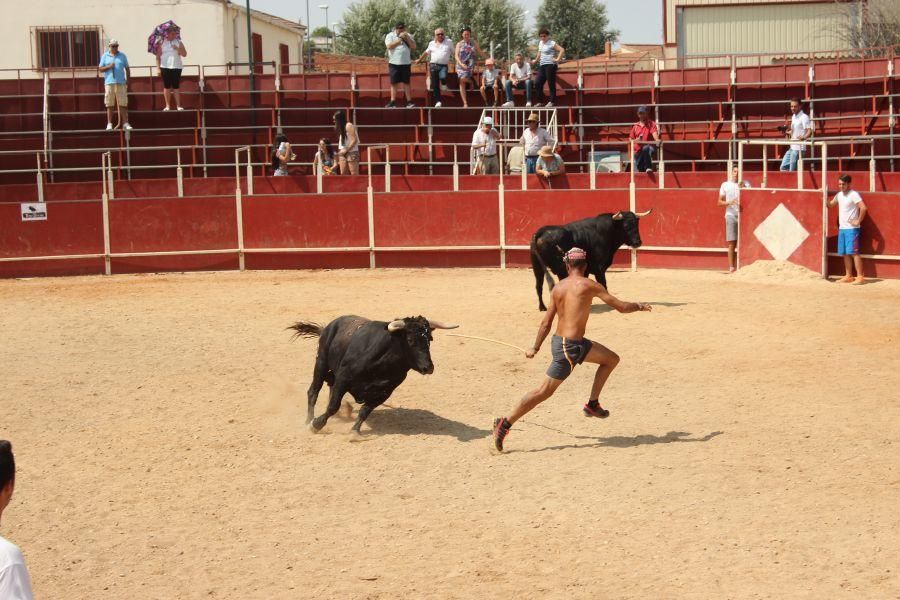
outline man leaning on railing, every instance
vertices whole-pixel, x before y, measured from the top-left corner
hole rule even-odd
[[[634,154],[632,158],[635,162],[636,170],[645,172],[649,174],[653,172],[652,165],[652,160],[656,147],[654,143],[646,143],[652,141],[658,143],[661,141],[657,124],[649,118],[648,108],[645,106],[638,107],[638,122],[634,124],[631,130],[629,138],[634,142]],[[645,142],[643,145],[638,142]]]

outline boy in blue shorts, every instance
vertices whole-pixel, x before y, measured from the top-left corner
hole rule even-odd
[[[867,208],[861,197],[856,191],[851,189],[851,177],[845,173],[839,179],[840,191],[827,203],[829,207],[839,206],[839,228],[837,253],[842,256],[845,267],[845,275],[837,282],[858,285],[865,283],[862,271],[862,260],[859,254],[860,226],[867,213]],[[856,278],[852,275],[854,266],[856,271]]]

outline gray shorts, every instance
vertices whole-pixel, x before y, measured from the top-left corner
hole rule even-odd
[[[738,219],[734,218],[726,217],[726,242],[736,242],[738,237]]]
[[[552,362],[548,368],[546,374],[553,379],[564,380],[571,374],[575,366],[582,363],[590,350],[592,346],[592,342],[586,338],[579,340],[569,339],[554,335],[551,341]]]

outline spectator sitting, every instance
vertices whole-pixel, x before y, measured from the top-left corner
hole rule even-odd
[[[649,174],[653,172],[652,165],[652,159],[656,148],[654,143],[647,143],[642,146],[639,142],[648,142],[652,139],[653,141],[658,143],[660,139],[658,128],[656,123],[649,118],[649,113],[646,106],[642,106],[638,108],[638,116],[639,120],[632,128],[629,138],[635,141],[634,148],[635,149],[633,158],[636,170],[640,171],[644,171]]]
[[[506,100],[505,107],[514,107],[514,102],[513,89],[524,89],[526,93],[526,107],[532,107],[531,96],[532,92],[531,67],[530,63],[526,62],[522,53],[520,52],[515,54],[515,61],[509,66],[509,75],[506,81],[505,86]]]
[[[291,149],[291,146],[287,138],[283,133],[276,136],[274,147],[272,154],[272,166],[275,176],[285,176],[289,175],[288,168],[288,162],[296,158]]]
[[[30,578],[21,552],[18,547],[0,536],[0,597],[4,600],[33,600]],[[15,486],[15,463],[10,442],[5,440],[0,440],[0,517],[10,502]]]
[[[124,121],[124,130],[131,130],[132,128],[128,121],[127,81],[130,80],[130,67],[126,55],[118,50],[119,45],[117,39],[110,39],[108,46],[108,51],[101,56],[98,72],[104,73],[105,93],[104,102],[107,109],[108,120],[106,130],[113,130],[113,115],[118,111],[116,130]]]
[[[321,138],[319,141],[318,149],[315,155],[313,163],[314,169],[314,173],[317,173],[317,167],[321,167],[322,172],[329,175],[333,174],[335,170],[335,157],[330,140],[327,138]]]
[[[560,155],[554,152],[552,146],[546,145],[541,148],[536,164],[535,172],[539,175],[547,179],[560,175],[565,174],[565,167],[564,162]]]
[[[499,106],[500,102],[501,79],[502,79],[501,71],[495,67],[494,59],[488,58],[485,62],[485,67],[482,73],[481,78],[480,92],[485,105],[489,105],[487,90],[492,90],[493,102],[494,107]]]

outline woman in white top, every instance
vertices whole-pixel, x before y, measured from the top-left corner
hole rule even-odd
[[[543,99],[543,89],[545,81],[549,84],[550,98],[546,106],[551,107],[555,105],[556,99],[556,78],[558,63],[563,59],[564,49],[557,43],[550,39],[549,32],[545,27],[539,30],[538,58],[534,61],[538,63],[535,85],[536,91],[536,106],[540,106]]]
[[[341,175],[345,174],[358,175],[360,155],[359,148],[359,138],[354,124],[347,121],[346,114],[342,109],[334,113],[333,118],[335,129],[335,133],[338,140],[338,159]]]
[[[181,74],[183,66],[182,58],[187,56],[186,49],[180,38],[180,30],[170,28],[166,33],[166,39],[158,46],[156,54],[156,62],[162,76],[164,84],[165,111],[170,111],[173,96],[177,110],[183,110],[180,101],[179,91]]]

